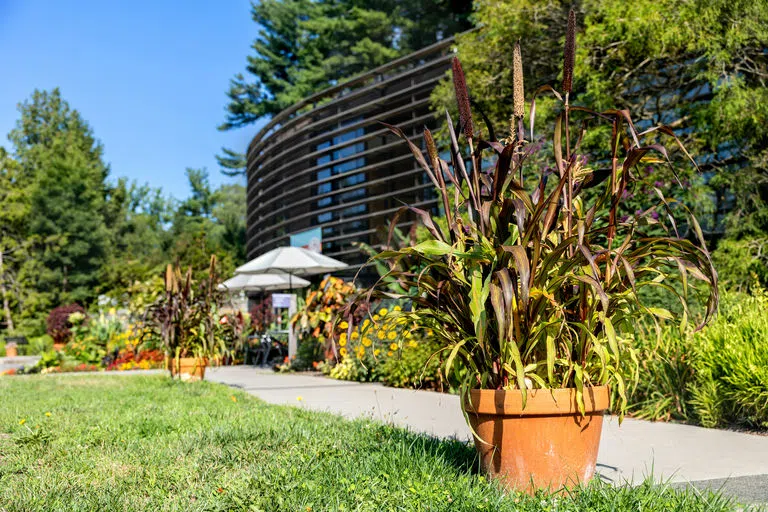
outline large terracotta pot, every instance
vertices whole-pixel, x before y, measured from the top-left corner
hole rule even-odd
[[[187,378],[203,380],[204,378],[205,370],[208,364],[208,359],[206,358],[184,357],[186,358],[166,358],[166,367],[170,372],[172,377],[178,376],[182,378]]]
[[[585,416],[582,416],[576,405],[576,389],[529,390],[525,410],[522,406],[521,390],[471,390],[465,408],[471,426],[475,434],[475,445],[480,457],[481,467],[489,475],[500,480],[509,488],[531,493],[538,489],[556,490],[587,482],[594,476],[604,414],[609,405],[609,391],[607,386],[584,388]]]

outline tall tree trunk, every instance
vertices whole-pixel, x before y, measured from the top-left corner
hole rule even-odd
[[[3,259],[4,253],[0,249],[0,293],[2,296],[3,308],[6,320],[6,326],[9,331],[14,331],[14,324],[12,318],[7,292],[7,288],[5,282],[4,260]]]

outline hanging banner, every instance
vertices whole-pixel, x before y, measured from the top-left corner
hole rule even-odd
[[[290,235],[290,245],[294,247],[301,247],[317,253],[322,253],[322,229],[318,227],[311,229],[298,233]]]

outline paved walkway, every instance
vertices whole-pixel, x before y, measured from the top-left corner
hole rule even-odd
[[[24,356],[4,357],[0,357],[0,373],[12,369],[17,369],[26,366],[31,366],[35,364],[40,360],[41,356]]]
[[[711,487],[732,494],[740,501],[768,503],[768,436],[756,435],[670,423],[655,423],[627,418],[620,427],[615,418],[609,418],[604,427],[598,461],[598,473],[602,479],[619,483],[626,481],[637,483],[650,473],[657,479],[682,484],[690,483],[700,488]],[[366,417],[440,437],[453,437],[470,440],[471,434],[460,410],[458,396],[430,392],[388,388],[381,385],[339,381],[312,374],[279,374],[246,366],[211,368],[206,374],[206,380],[224,383],[244,390],[270,403],[290,405],[335,413],[351,418]]]

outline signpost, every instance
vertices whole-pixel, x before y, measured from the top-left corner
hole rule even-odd
[[[272,296],[272,304],[273,308],[279,308],[288,309],[289,315],[288,314],[289,319],[293,317],[297,310],[297,300],[295,294],[273,293]],[[297,349],[297,342],[296,335],[293,329],[288,325],[288,331],[289,335],[288,340],[288,352],[291,359],[296,355]]]

